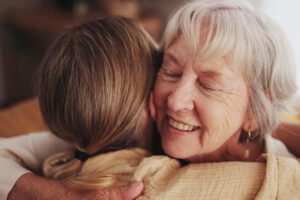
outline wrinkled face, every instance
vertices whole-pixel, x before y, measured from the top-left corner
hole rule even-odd
[[[246,85],[242,75],[236,68],[232,66],[228,58],[223,57],[207,60],[202,60],[199,55],[193,57],[183,37],[178,37],[170,46],[165,49],[163,63],[157,77],[153,94],[154,111],[154,115],[162,140],[162,145],[164,150],[168,155],[173,157],[187,160],[193,162],[202,161],[223,151],[224,147],[229,140],[239,133],[244,124],[245,117],[247,112],[248,96]]]

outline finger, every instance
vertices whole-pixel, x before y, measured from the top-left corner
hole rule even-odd
[[[142,182],[134,182],[130,184],[131,185],[116,188],[112,188],[111,191],[112,192],[111,195],[108,196],[112,197],[110,198],[116,200],[120,199],[125,200],[132,200],[138,197],[142,192],[144,187]]]

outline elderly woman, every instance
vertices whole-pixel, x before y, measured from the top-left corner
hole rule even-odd
[[[277,125],[279,112],[285,107],[286,102],[296,91],[293,65],[287,42],[281,31],[274,22],[256,11],[249,5],[242,1],[226,0],[203,0],[189,3],[176,12],[168,24],[163,45],[164,49],[163,63],[158,73],[151,101],[150,110],[161,138],[161,144],[165,153],[171,157],[194,163],[228,161],[255,161],[261,158],[264,153],[288,157],[294,157],[281,142],[273,139],[270,135]],[[207,172],[207,166],[215,175],[221,167],[224,176],[231,172],[233,178],[226,181],[230,187],[247,186],[247,198],[254,197],[258,193],[264,169],[261,164],[229,162],[225,166],[221,163],[213,163],[208,165],[189,165],[179,170],[178,166],[174,160],[169,160],[170,166],[165,173],[171,176],[164,176],[163,183],[168,187],[156,187],[155,182],[147,182],[160,193],[151,193],[158,195],[164,192],[169,193],[179,186],[182,195],[188,196],[190,192],[182,193],[198,182],[194,179],[202,180],[209,185],[212,176],[201,177],[202,173]],[[288,176],[287,183],[299,181],[299,163],[295,163],[291,159],[284,162],[296,168],[284,168],[289,170],[294,169],[292,177]],[[258,198],[265,199],[273,195],[260,192]],[[257,177],[249,184],[240,181],[252,177]],[[236,167],[244,170],[245,174],[240,177]],[[53,186],[59,190],[61,186],[52,182]],[[280,157],[271,157],[271,161],[277,159],[279,164]],[[176,169],[179,175],[175,175],[171,169]],[[223,176],[214,177],[221,182]],[[144,178],[135,174],[137,180]],[[31,176],[27,180],[37,181]],[[145,184],[145,194],[149,189]],[[191,194],[200,199],[199,194]],[[231,192],[224,189],[225,195]],[[42,183],[49,184],[43,178]],[[279,194],[278,190],[269,190]],[[268,188],[268,181],[263,184]],[[112,191],[106,191],[102,194],[107,194]],[[187,184],[178,186],[182,182]],[[159,176],[156,180],[162,181]],[[267,165],[272,169],[272,165]],[[52,190],[47,188],[48,192]]]
[[[170,156],[186,160],[190,162],[203,162],[233,160],[241,160],[254,161],[263,153],[268,152],[268,142],[273,139],[267,136],[278,126],[278,117],[286,102],[296,92],[294,64],[291,59],[291,53],[287,42],[280,29],[274,22],[255,10],[243,1],[230,0],[226,1],[212,0],[207,0],[191,2],[179,10],[169,22],[165,34],[163,63],[157,76],[154,91],[154,104],[152,112],[160,134],[164,151]],[[266,140],[266,144],[262,141]]]

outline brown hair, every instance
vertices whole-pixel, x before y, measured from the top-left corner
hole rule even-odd
[[[148,96],[153,82],[154,72],[154,57],[157,48],[144,31],[133,21],[120,17],[112,17],[92,21],[84,24],[75,26],[67,30],[60,35],[48,50],[41,64],[41,73],[39,79],[38,95],[42,114],[46,123],[53,134],[69,142],[76,144],[78,148],[90,154],[123,148],[134,145],[134,138],[147,103]]]
[[[147,106],[148,97],[152,86],[155,72],[154,67],[157,48],[152,39],[135,23],[128,19],[120,17],[112,17],[92,21],[88,23],[72,27],[61,34],[48,50],[42,62],[38,91],[41,110],[45,121],[52,133],[62,139],[75,145],[87,154],[94,156],[86,160],[75,157],[78,150],[74,152],[63,152],[49,157],[45,162],[43,168],[46,177],[58,179],[73,187],[89,189],[123,183],[128,180],[112,174],[105,174],[97,164],[99,157],[93,155],[113,150],[117,150],[137,145],[135,139],[141,139],[141,130]],[[136,150],[130,154],[132,159],[138,161],[142,159],[148,152]]]

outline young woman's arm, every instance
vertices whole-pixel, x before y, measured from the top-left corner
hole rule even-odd
[[[20,177],[27,173],[33,172],[40,175],[43,161],[50,155],[66,150],[73,149],[73,147],[67,143],[55,137],[48,132],[40,132],[38,133],[8,138],[0,138],[0,199],[6,199],[9,192]]]
[[[139,182],[125,187],[121,187],[105,189],[82,191],[74,190],[67,187],[58,181],[47,179],[32,173],[39,173],[43,162],[49,155],[63,151],[73,149],[73,147],[67,143],[53,136],[47,132],[42,132],[38,133],[9,138],[0,138],[0,199],[20,199],[27,200],[34,199],[134,199],[143,191],[143,184]]]
[[[54,199],[67,200],[90,199],[101,200],[105,199],[126,200],[130,200],[134,199],[140,195],[143,189],[143,184],[140,182],[136,182],[124,187],[118,187],[105,189],[91,190],[81,191],[68,188],[64,185],[58,181],[51,180],[41,177],[29,173],[24,175],[18,180],[9,194],[7,200],[16,200],[23,199],[21,200],[43,199],[48,200]]]
[[[278,139],[285,143],[285,144],[292,153],[298,157],[300,157],[300,124],[294,123],[283,123],[275,130],[273,136]]]

